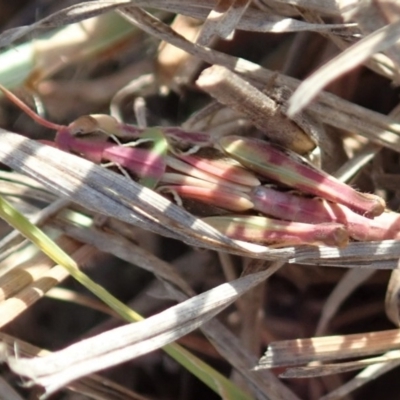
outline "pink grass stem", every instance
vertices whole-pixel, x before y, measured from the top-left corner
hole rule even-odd
[[[231,211],[240,212],[246,211],[253,208],[253,204],[246,195],[223,190],[222,188],[204,188],[204,187],[176,185],[177,186],[164,186],[160,188],[160,192],[165,190],[173,192],[183,198],[193,199],[204,203]]]
[[[93,141],[77,138],[70,133],[69,128],[65,127],[57,132],[56,141],[58,147],[63,150],[77,154],[97,164],[104,162],[112,162],[120,165],[140,177],[153,177],[160,178],[165,171],[165,163],[162,157],[149,150],[131,147],[125,147],[102,141]]]
[[[400,214],[392,212],[386,212],[373,219],[367,218],[356,213],[347,207],[343,205],[326,201],[320,198],[312,198],[299,195],[292,192],[283,192],[269,187],[259,186],[250,193],[250,198],[253,202],[256,210],[276,218],[292,221],[314,224],[331,222],[343,224],[347,227],[350,237],[356,240],[367,241],[395,239],[399,236],[400,224]]]
[[[203,171],[224,179],[241,185],[254,187],[260,185],[260,181],[256,178],[254,174],[241,167],[223,160],[202,158],[202,157],[190,155],[180,155],[179,158],[189,164]]]
[[[294,153],[286,150],[280,149],[262,140],[244,138],[237,136],[228,136],[220,140],[220,144],[224,151],[237,160],[243,165],[256,172],[268,178],[303,192],[317,196],[333,202],[345,205],[360,214],[369,217],[373,217],[382,214],[385,208],[385,201],[378,196],[358,192],[349,186],[339,181],[323,171],[316,168]]]
[[[283,221],[264,217],[254,216],[223,216],[203,218],[203,220],[224,234],[235,239],[271,245],[277,247],[297,245],[322,245],[338,247],[345,247],[348,243],[348,233],[346,229],[343,225],[334,223],[320,224],[308,224]]]

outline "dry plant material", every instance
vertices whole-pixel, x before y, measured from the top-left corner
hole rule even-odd
[[[398,351],[397,350],[387,353],[389,355],[386,359],[382,358],[383,363],[377,363],[367,367],[353,378],[341,386],[325,395],[321,397],[321,400],[332,400],[346,396],[371,381],[396,368],[400,365],[400,361],[392,361],[390,360],[390,355],[398,356]]]
[[[100,250],[114,255],[119,258],[152,272],[160,278],[159,285],[166,281],[172,283],[167,289],[172,298],[178,301],[183,301],[195,294],[189,285],[178,276],[172,266],[140,247],[116,234],[110,233],[94,228],[81,228],[73,226],[64,222],[56,221],[56,227],[69,236],[81,242],[89,244]],[[271,372],[266,370],[256,374],[252,373],[251,368],[257,363],[257,356],[246,351],[238,338],[218,320],[214,319],[199,327],[211,341],[221,355],[237,370],[244,376],[251,385],[253,389],[261,398],[265,397],[264,393],[273,392],[272,398],[276,399],[283,398],[290,400],[299,400],[296,396],[282,384]],[[281,267],[283,263],[278,263],[274,265],[267,265],[262,261],[254,261],[247,266],[263,266],[257,270],[250,269],[252,273],[270,268],[267,274],[271,274],[277,269]],[[204,270],[192,271],[193,262],[184,262],[191,279],[197,273],[202,275]],[[146,306],[150,302],[146,296]],[[135,309],[136,302],[130,305]],[[200,257],[196,255],[196,262]],[[237,301],[241,300],[240,296]]]
[[[319,330],[323,330],[335,311],[352,290],[377,269],[395,269],[400,258],[399,230],[400,222],[398,213],[386,211],[383,197],[359,192],[316,168],[286,149],[306,154],[317,145],[323,153],[328,147],[321,139],[324,134],[322,123],[362,135],[376,144],[368,143],[355,160],[350,160],[336,175],[350,177],[360,171],[381,146],[400,151],[400,126],[393,117],[386,117],[322,91],[306,113],[288,120],[288,100],[300,83],[300,91],[307,84],[241,59],[210,49],[217,36],[230,39],[237,28],[257,32],[286,32],[306,30],[324,32],[330,40],[348,49],[313,75],[321,78],[309,96],[317,95],[324,85],[346,70],[374,56],[367,64],[382,68],[388,77],[395,77],[398,64],[395,43],[398,37],[398,18],[385,2],[337,2],[293,1],[289,4],[266,0],[216,2],[139,0],[137,1],[93,2],[70,7],[28,27],[8,32],[0,37],[0,43],[6,43],[42,27],[80,20],[117,7],[119,13],[142,29],[164,41],[165,49],[175,45],[184,58],[168,57],[174,64],[169,71],[159,55],[159,72],[170,88],[178,78],[179,89],[185,89],[184,83],[191,82],[191,76],[179,73],[191,64],[181,61],[191,59],[197,67],[204,61],[212,65],[198,80],[198,86],[235,111],[208,108],[181,127],[142,129],[104,115],[85,116],[65,126],[48,123],[31,114],[36,120],[57,131],[53,149],[9,132],[0,135],[0,159],[8,166],[37,178],[54,192],[94,211],[195,246],[249,257],[279,261],[272,270],[260,276],[260,282],[285,263],[300,263],[320,267],[335,266],[353,269],[327,302]],[[199,305],[188,310],[200,317],[194,320],[182,319],[182,324],[170,325],[156,337],[145,336],[157,330],[157,319],[142,325],[144,335],[125,347],[93,355],[92,365],[73,364],[38,377],[50,392],[70,380],[111,364],[112,351],[116,350],[118,361],[129,359],[157,347],[199,326],[216,344],[220,353],[247,378],[245,382],[258,398],[278,400],[297,398],[267,371],[260,371],[260,376],[249,371],[256,363],[259,338],[250,328],[258,309],[239,296],[254,286],[254,282],[224,298],[224,290],[216,289],[217,302],[199,313]],[[284,373],[283,377],[314,377],[364,368],[369,380],[398,365],[398,331],[373,333],[273,343],[263,361],[268,367],[295,366]],[[165,263],[114,233],[72,225],[69,220],[59,216],[51,225],[84,243],[88,243],[151,271],[167,284],[169,296],[182,301],[195,294],[190,286]],[[236,301],[245,317],[241,329],[244,346],[216,320],[204,323],[232,301]],[[262,131],[272,131],[271,139],[283,144],[285,151],[264,141],[236,136],[240,121],[251,122]],[[393,322],[399,323],[397,269],[387,291],[386,310]],[[356,22],[364,38],[355,43],[354,29],[349,29],[349,24],[324,24],[322,17],[342,17],[345,11]],[[138,7],[142,6],[180,13],[172,28]],[[11,359],[19,371],[39,366],[41,374],[51,363]],[[177,24],[192,17],[205,21],[197,43],[191,43],[200,26],[179,28]],[[93,339],[103,351],[104,338],[121,345],[118,329]],[[345,395],[360,384],[355,380],[325,396]],[[384,356],[330,364],[340,358],[365,357],[380,353]],[[172,321],[172,314],[194,299],[164,312]],[[396,170],[387,175],[385,171],[379,176],[396,180]],[[83,344],[75,345],[80,357],[84,357]],[[156,92],[154,74],[150,71],[152,91]],[[63,352],[50,359],[57,363]],[[140,93],[137,81],[132,93]],[[379,192],[392,204],[387,192]],[[192,214],[184,210],[190,201]],[[117,102],[129,92],[122,90]],[[378,10],[382,14],[379,19],[373,19]],[[25,282],[12,287],[18,291]],[[323,365],[303,365],[314,361]],[[378,372],[368,372],[373,364]],[[254,346],[252,354],[244,349]],[[196,299],[204,300],[207,292]],[[386,54],[373,55],[378,50]]]
[[[400,265],[398,264],[396,268],[392,271],[390,279],[388,285],[385,300],[385,309],[387,317],[397,326],[400,326],[400,299],[399,295],[400,289],[400,271],[399,269]]]
[[[282,75],[278,75],[274,72],[246,60],[237,58],[187,41],[168,26],[142,10],[130,7],[122,7],[117,11],[124,17],[150,34],[183,49],[189,53],[211,64],[222,65],[237,73],[245,76],[252,83],[265,89],[273,81],[272,87],[268,89],[268,93],[273,92],[282,93],[282,88],[293,90],[299,85],[299,80]],[[398,134],[400,130],[400,125],[389,117],[346,101],[326,92],[322,92],[315,103],[310,105],[309,109],[322,122],[335,127],[360,134],[375,142],[399,152],[400,144]]]
[[[21,266],[12,270],[4,275],[0,279],[0,286],[2,294],[2,298],[0,304],[0,311],[2,315],[1,326],[8,324],[37,301],[41,299],[49,290],[70,276],[64,267],[58,265],[54,266],[51,260],[41,254],[37,258],[29,261],[27,266]],[[67,251],[71,252],[73,257],[79,262],[83,263],[93,255],[93,249],[89,246],[83,246],[65,237],[60,239],[60,245]]]
[[[391,351],[382,356],[364,359],[362,360],[346,362],[341,362],[333,364],[324,364],[320,366],[299,367],[291,368],[284,372],[281,376],[283,378],[310,378],[338,374],[361,369],[372,365],[380,367],[386,363],[394,363],[398,364],[400,360],[400,351]]]
[[[96,375],[92,375],[81,379],[68,385],[67,388],[73,391],[83,393],[89,397],[98,398],[106,398],[112,400],[118,400],[122,397],[128,400],[147,400],[147,398],[135,393],[120,385],[119,385],[103,376]],[[51,354],[49,351],[39,348],[10,335],[4,333],[0,333],[1,342],[7,347],[7,350],[11,355],[17,347],[19,355],[27,358],[36,357],[42,357]]]
[[[179,48],[165,42],[162,42],[159,47],[156,67],[161,83],[170,88],[175,88],[188,80],[185,76],[185,66],[188,62],[190,63],[191,56],[186,52]],[[192,18],[181,15],[178,15],[174,20],[171,26],[184,37],[188,40],[194,41],[198,35],[201,27],[198,21]]]
[[[227,39],[232,35],[241,18],[246,11],[252,0],[219,0],[216,6],[210,13],[205,21],[196,43],[203,45],[210,45],[215,37],[216,36]]]
[[[358,269],[352,269],[347,272],[339,282],[326,300],[324,304],[316,330],[315,335],[320,336],[324,334],[329,323],[338,310],[339,308],[352,292],[373,275],[376,271],[366,269],[362,270]]]
[[[188,155],[180,155],[183,140],[189,145],[205,147],[213,142],[206,134],[186,132],[178,128],[140,128],[118,122],[108,115],[96,115],[81,117],[67,126],[52,124],[40,118],[3,87],[5,95],[39,123],[57,130],[55,144],[63,150],[74,152],[96,163],[109,162],[134,174],[139,177],[139,183],[151,188],[157,188],[167,170],[167,166],[183,174],[167,175],[167,181],[175,185],[162,185],[158,187],[159,192],[196,200],[233,212],[243,212],[254,208],[268,215],[297,222],[281,221],[255,216],[210,217],[205,221],[228,236],[240,240],[270,244],[278,247],[308,244],[344,247],[348,242],[348,230],[353,238],[363,240],[395,238],[395,227],[388,233],[383,226],[369,227],[369,219],[354,214],[344,206],[371,218],[381,215],[385,208],[385,202],[378,196],[360,193],[326,173],[313,167],[293,153],[276,148],[263,141],[230,136],[221,139],[218,144],[228,155],[237,160],[250,171],[234,166],[219,159],[211,159]],[[282,194],[280,204],[286,211],[277,214],[275,202],[279,204],[279,190],[275,196],[261,195],[263,188],[255,176],[250,174],[252,170],[279,183],[333,202],[331,210],[329,204],[307,199],[295,201]],[[80,139],[77,135],[89,135],[98,131],[106,133],[105,139],[96,142]],[[387,221],[393,225],[397,222],[397,214],[387,213]],[[126,146],[119,144],[121,139],[137,139]],[[298,222],[297,215],[303,213],[311,215]],[[142,142],[151,144],[150,148],[139,148]],[[259,186],[249,197],[247,193],[255,186]],[[108,137],[114,138],[117,144],[107,142]],[[271,196],[270,202],[262,201]],[[253,196],[257,206],[252,200]]]
[[[388,57],[394,64],[396,80],[399,73],[399,59],[396,50],[399,46],[395,44],[400,39],[400,24],[398,19],[388,17],[389,13],[385,7],[385,2],[379,1],[377,5],[375,2],[361,2],[353,3],[353,7],[347,12],[347,18],[351,18],[357,21],[361,29],[366,36],[358,42],[354,44],[330,61],[322,66],[302,83],[290,100],[289,115],[293,115],[309,104],[309,103],[321,90],[324,87],[338,77],[366,61],[371,56],[379,52],[387,52]],[[387,11],[382,13],[382,9]]]
[[[398,348],[400,339],[400,334],[398,330],[390,330],[386,331],[337,336],[317,337],[309,339],[300,339],[276,342],[270,344],[268,349],[264,356],[260,359],[257,369],[294,366],[316,361],[323,362],[334,360],[340,360],[350,358],[363,357],[381,353]]]
[[[95,337],[80,342],[60,351],[44,357],[30,360],[11,357],[7,360],[10,366],[14,371],[30,377],[38,384],[44,386],[48,395],[72,381],[88,374],[123,362],[163,346],[173,341],[196,328],[214,316],[234,301],[242,294],[261,283],[280,267],[283,263],[276,263],[267,270],[240,278],[234,282],[225,284],[187,300],[161,313],[142,321],[111,330]]]
[[[246,115],[249,120],[263,132],[271,141],[301,154],[308,153],[314,149],[315,144],[296,123],[287,118],[282,112],[279,105],[273,100],[239,76],[231,72],[227,69],[221,66],[213,66],[203,71],[195,83],[202,89],[213,96],[221,103],[228,106],[238,112]]]
[[[129,0],[115,0],[112,2],[85,2],[67,7],[51,15],[28,26],[25,26],[8,30],[2,33],[0,39],[0,47],[5,47],[25,36],[41,28],[54,28],[59,26],[61,22],[65,25],[83,21],[92,17],[103,14],[109,11],[111,11],[122,5],[131,3]]]
[[[242,255],[249,255],[253,252],[261,257],[284,258],[288,257],[294,251],[276,250],[270,250],[264,247],[253,244],[236,242],[219,233],[210,226],[156,193],[134,182],[81,158],[36,142],[23,138],[19,135],[3,132],[1,136],[0,159],[16,170],[22,171],[31,176],[61,196],[71,198],[72,201],[92,210],[160,234],[200,247],[214,248],[219,250],[226,249]],[[86,180],[90,174],[90,185]]]

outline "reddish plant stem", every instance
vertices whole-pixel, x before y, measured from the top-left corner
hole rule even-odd
[[[223,150],[246,167],[270,179],[298,190],[337,203],[345,205],[360,214],[369,217],[373,217],[382,214],[385,209],[385,201],[378,196],[358,192],[349,186],[343,183],[321,170],[319,170],[294,153],[286,150],[280,149],[262,140],[244,138],[237,136],[228,136],[220,140],[220,144]]]
[[[165,171],[165,162],[162,157],[149,150],[132,147],[125,147],[102,141],[96,142],[77,138],[71,135],[68,128],[65,127],[57,132],[56,139],[57,146],[62,150],[78,154],[95,163],[99,164],[102,162],[111,162],[119,165],[140,177],[160,177]]]
[[[204,203],[225,209],[231,211],[240,212],[246,211],[253,208],[253,204],[245,193],[241,194],[228,191],[221,187],[213,188],[208,188],[183,185],[178,185],[176,186],[164,186],[160,187],[160,192],[167,190],[175,193],[184,198],[188,198],[200,201]]]
[[[258,211],[276,218],[292,221],[314,224],[333,222],[342,224],[346,226],[349,232],[350,237],[357,240],[364,241],[395,239],[400,236],[399,232],[400,226],[400,215],[392,212],[386,212],[373,219],[366,218],[354,212],[346,206],[340,204],[329,202],[320,198],[313,198],[307,197],[291,192],[282,192],[269,187],[259,186],[250,193],[250,198],[254,204],[254,208]]]
[[[235,239],[256,242],[271,245],[278,247],[284,246],[312,244],[313,245],[324,245],[338,247],[343,247],[347,245],[349,239],[347,230],[343,225],[334,223],[320,224],[309,224],[283,221],[264,217],[254,216],[224,216],[220,217],[210,217],[202,219],[224,234]]]

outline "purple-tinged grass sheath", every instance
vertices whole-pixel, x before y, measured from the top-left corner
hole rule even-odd
[[[165,160],[162,155],[150,150],[132,147],[125,147],[102,141],[93,141],[77,138],[70,133],[69,128],[64,128],[57,131],[56,141],[57,147],[63,150],[77,154],[97,164],[104,162],[113,162],[128,170],[141,178],[151,178],[157,183],[165,171],[166,165]]]
[[[251,200],[254,204],[254,209],[272,217],[292,221],[312,224],[316,224],[332,222],[342,224],[347,227],[350,237],[356,240],[367,241],[394,239],[400,236],[400,214],[392,212],[386,212],[373,219],[367,218],[356,213],[347,207],[343,205],[326,201],[320,198],[303,196],[292,192],[284,192],[265,186],[260,186],[252,190],[249,195]]]
[[[150,150],[118,146],[114,145],[105,150],[104,155],[105,160],[116,163],[142,178],[148,179],[151,184],[147,184],[141,183],[145,186],[153,188],[161,178],[165,170],[166,166],[165,159],[161,156]]]
[[[356,212],[367,217],[372,217],[377,216],[383,213],[386,205],[383,199],[375,195],[362,193],[358,192],[349,186],[339,181],[325,172],[316,168],[293,152],[281,149],[264,141],[256,139],[243,138],[238,136],[228,136],[221,139],[219,143],[222,148],[226,153],[246,167],[268,178],[280,183],[296,189],[302,192],[314,195],[336,203],[345,205]]]
[[[158,189],[162,192],[169,191],[175,193],[181,197],[195,200],[230,211],[237,212],[242,212],[253,208],[253,204],[246,195],[227,191],[222,188],[207,188],[194,186],[180,185],[174,186],[163,186]]]
[[[251,186],[243,185],[226,180],[223,176],[219,176],[211,174],[185,162],[175,157],[167,156],[166,159],[167,166],[173,170],[196,178],[201,179],[214,184],[225,187],[228,191],[241,192],[249,192],[252,188]]]
[[[123,140],[134,140],[139,138],[147,128],[140,128],[136,126],[119,122],[112,116],[104,114],[93,114],[91,115],[85,115],[78,118],[74,121],[70,123],[68,127],[72,135],[92,133],[98,131],[104,132],[109,135],[114,135]],[[202,132],[194,132],[186,131],[178,127],[159,127],[165,136],[169,138],[185,144],[202,146],[211,145],[211,139],[209,134]]]
[[[370,231],[369,237],[371,237],[373,232],[375,235],[372,239],[368,238],[363,240],[400,240],[400,214],[395,212],[387,211],[375,218],[371,224]],[[383,235],[380,234],[384,231]]]
[[[161,181],[161,185],[175,185],[192,186],[208,188],[220,188],[220,185],[190,176],[178,173],[171,172],[167,172],[162,175]]]
[[[160,181],[163,185],[172,185],[191,186],[200,187],[217,190],[222,190],[230,192],[233,192],[237,194],[242,194],[246,193],[246,197],[248,198],[248,191],[244,192],[240,190],[236,190],[232,189],[220,184],[211,182],[191,176],[183,174],[171,172],[167,172],[163,174],[163,175]]]
[[[114,145],[105,141],[91,141],[84,139],[80,139],[74,136],[67,127],[63,127],[62,129],[58,130],[55,138],[55,142],[58,148],[64,151],[69,152],[80,155],[93,162],[99,165],[104,159],[104,151],[108,148]]]
[[[212,226],[222,233],[232,238],[240,240],[265,244],[276,247],[299,245],[323,245],[337,247],[345,247],[348,243],[349,238],[347,230],[343,225],[334,223],[318,224],[309,224],[283,221],[259,216],[219,216],[203,218],[204,221]]]
[[[203,171],[224,179],[241,185],[253,187],[260,185],[260,181],[256,178],[254,174],[240,166],[236,165],[223,160],[202,158],[194,155],[179,155],[178,158]]]

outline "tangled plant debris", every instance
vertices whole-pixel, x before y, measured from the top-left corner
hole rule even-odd
[[[108,1],[40,3],[42,19],[29,1],[12,17],[11,4],[3,8],[10,21],[0,32],[0,86],[5,99],[0,116],[1,216],[21,233],[1,225],[0,278],[4,357],[13,374],[23,375],[47,395],[62,389],[66,398],[72,398],[74,390],[93,398],[211,398],[210,389],[222,398],[294,399],[374,398],[373,390],[385,391],[386,398],[396,398],[400,384],[387,373],[399,366],[398,341],[398,260],[400,256],[399,173],[398,43],[400,10],[396,2],[244,0],[215,1],[119,0]],[[66,280],[68,272],[100,297],[106,305],[81,294]],[[3,384],[18,397],[36,392],[14,386],[9,371]],[[159,355],[161,347],[183,367],[169,368]],[[203,382],[182,384],[184,367]],[[79,311],[59,312],[68,302],[86,305]],[[41,355],[28,342],[59,351]],[[20,212],[37,224],[56,244],[24,219]],[[19,234],[26,236],[50,258],[45,257]],[[53,300],[40,300],[46,295],[66,301],[62,306]],[[42,323],[40,306],[53,323]],[[115,327],[117,318],[133,323]],[[132,309],[148,317],[144,322]],[[74,258],[62,257],[59,248]],[[85,277],[87,271],[99,285]],[[357,376],[345,373],[361,369]],[[21,351],[13,354],[14,342]],[[135,359],[132,365],[121,363]]]

